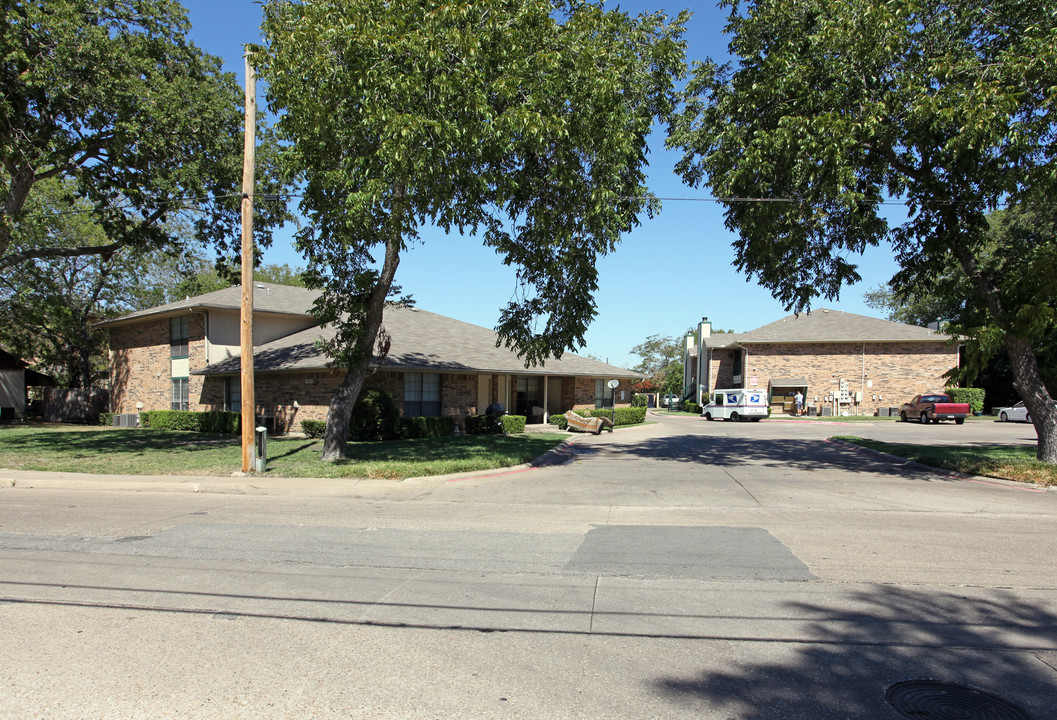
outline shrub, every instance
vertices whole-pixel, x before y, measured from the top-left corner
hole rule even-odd
[[[109,412],[100,413],[98,423],[104,426],[112,426],[113,422],[113,413]]]
[[[549,423],[556,426],[560,429],[563,430],[567,429],[567,421],[563,414],[552,414],[549,418]]]
[[[519,434],[525,431],[527,420],[527,416],[508,415],[504,415],[500,417],[503,428],[504,434]]]
[[[240,414],[235,412],[219,411],[196,412],[190,411],[161,410],[159,411],[148,411],[140,413],[140,422],[143,427],[158,430],[176,430],[226,434],[236,434],[240,432]]]
[[[683,411],[699,414],[701,410],[701,406],[695,402],[691,401],[684,402]]]
[[[325,434],[326,425],[325,421],[311,420],[302,420],[301,425],[302,431],[307,438],[323,438]]]
[[[646,407],[621,407],[616,409],[616,414],[615,425],[626,425],[639,424],[645,422],[646,414]]]
[[[402,418],[400,422],[401,426],[401,437],[409,439],[439,437],[453,434],[455,424],[452,417],[415,417],[413,418]]]
[[[985,396],[985,390],[981,388],[949,388],[948,393],[951,398],[952,402],[963,403],[969,403],[973,413],[978,414],[983,411]]]
[[[467,417],[465,423],[466,433],[471,435],[486,434],[497,434],[501,432],[501,426],[497,427],[487,416],[481,415]]]
[[[393,440],[400,437],[401,427],[399,411],[390,395],[383,391],[375,389],[365,389],[361,393],[352,411],[349,423],[349,439],[359,441]]]
[[[633,394],[631,401],[631,407],[647,407],[648,403],[648,396],[644,394]]]

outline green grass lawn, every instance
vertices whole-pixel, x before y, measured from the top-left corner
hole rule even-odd
[[[939,468],[970,474],[999,478],[1048,486],[1057,485],[1057,466],[1041,462],[1035,459],[1036,448],[1032,446],[936,446],[909,444],[888,443],[851,436],[836,436],[836,439],[852,443]]]
[[[72,426],[9,427],[0,429],[0,468],[42,471],[132,475],[152,474],[171,475],[211,475],[226,476],[241,469],[241,446],[239,437],[184,432]],[[287,477],[360,477],[397,479],[508,467],[533,460],[563,441],[566,435],[536,433],[507,436],[464,436],[349,444],[345,460],[334,463],[321,462],[322,440],[271,437],[268,442],[268,474]]]

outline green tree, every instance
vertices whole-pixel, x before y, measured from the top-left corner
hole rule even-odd
[[[1039,435],[1038,458],[1057,463],[1057,410],[1041,376],[1032,341],[1052,323],[1054,235],[1015,233],[1017,240],[989,254],[988,214],[1005,207],[1027,212],[1054,205],[1057,198],[1054,89],[1057,85],[1057,15],[1028,0],[895,0],[886,3],[833,0],[760,0],[730,5],[731,50],[741,59],[736,70],[710,62],[696,66],[685,111],[670,127],[669,144],[686,152],[678,168],[688,184],[707,184],[726,204],[726,226],[737,231],[736,266],[765,285],[788,309],[807,310],[816,297],[836,298],[842,286],[860,280],[853,258],[868,247],[890,240],[901,268],[891,283],[900,292],[930,287],[952,257],[989,320],[992,342],[1003,347],[1011,359],[1017,391],[1030,409]],[[904,200],[910,215],[904,224],[890,229],[879,209],[886,196]]]
[[[152,262],[124,247],[109,254],[84,254],[33,259],[20,264],[18,273],[0,274],[0,316],[18,321],[0,323],[0,345],[22,357],[33,360],[35,368],[54,376],[62,386],[88,389],[107,366],[107,332],[94,329],[94,322],[135,309],[139,286]],[[58,246],[94,247],[108,244],[109,240],[85,207],[85,201],[70,201],[67,184],[51,178],[41,182],[27,205],[35,214],[34,228]]]
[[[659,13],[632,17],[594,2],[475,0],[320,0],[316,2],[273,0],[264,5],[265,43],[257,59],[280,136],[288,144],[284,162],[290,178],[304,185],[300,208],[311,224],[297,239],[309,263],[308,285],[324,290],[316,309],[318,317],[338,330],[327,350],[348,372],[328,411],[324,459],[343,458],[348,419],[373,356],[385,355],[389,342],[381,323],[384,304],[399,292],[393,283],[401,254],[419,238],[419,228],[430,223],[448,232],[475,232],[517,271],[519,286],[495,328],[502,341],[534,365],[584,343],[583,336],[595,312],[596,258],[609,252],[653,205],[643,198],[648,133],[655,118],[667,116],[674,106],[673,79],[683,73],[683,15],[669,25]]]
[[[684,367],[682,359],[669,363],[661,373],[662,379],[660,384],[664,393],[670,393],[680,397],[684,388]]]
[[[680,385],[682,381],[681,371],[685,340],[685,336],[663,336],[659,334],[654,334],[649,336],[641,343],[631,349],[630,354],[640,357],[640,362],[632,368],[637,372],[647,375],[654,384],[665,388],[667,372],[672,363],[678,363],[680,367]],[[680,386],[676,391],[682,391]]]
[[[223,266],[218,266],[199,256],[194,263],[171,279],[172,284],[165,289],[166,298],[161,302],[169,302],[185,297],[191,297],[208,293],[238,285],[241,278]],[[303,277],[305,271],[297,267],[292,268],[287,264],[277,265],[273,264],[256,267],[253,274],[254,281],[272,283],[300,287],[305,287]]]
[[[0,102],[0,273],[9,274],[31,260],[88,255],[108,256],[125,247],[144,249],[171,246],[176,240],[167,216],[185,212],[195,237],[225,252],[239,246],[243,95],[233,75],[221,72],[219,59],[206,54],[188,41],[186,12],[173,0],[84,0],[76,2],[5,2],[0,3],[0,84],[4,89]],[[61,178],[72,199],[79,198],[78,212],[88,215],[109,241],[77,246],[35,231],[30,200],[43,181]],[[255,228],[260,244],[269,242],[268,228],[286,216],[282,203],[261,203]],[[260,192],[276,192],[267,172],[261,171]],[[267,167],[272,154],[262,147],[260,163]]]

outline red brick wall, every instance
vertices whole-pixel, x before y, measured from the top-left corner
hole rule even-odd
[[[170,317],[110,328],[111,370],[111,412],[132,413],[142,410],[167,410],[171,408],[172,392],[172,369],[170,353]],[[203,367],[205,362],[204,315],[191,313],[189,325],[189,366],[191,370]],[[190,409],[198,409],[203,391],[203,377],[191,375],[189,379],[189,397]],[[137,403],[143,403],[143,408],[137,408]]]
[[[898,406],[916,394],[944,388],[944,372],[958,365],[957,347],[947,347],[945,343],[818,343],[802,345],[747,344],[742,377],[758,376],[760,388],[768,388],[772,378],[805,378],[808,383],[805,401],[823,404],[825,395],[838,393],[840,379],[847,380],[852,395],[861,390],[864,401],[859,405],[841,406],[856,413],[874,414],[878,407]]]
[[[141,410],[168,410],[171,406],[170,318],[111,328],[111,411],[116,412],[137,412]],[[255,400],[258,414],[272,415],[291,431],[300,431],[300,420],[325,420],[332,399],[344,377],[344,371],[329,370],[303,373],[255,373]],[[441,382],[443,415],[459,417],[484,412],[477,405],[478,374],[443,374]],[[219,410],[224,408],[224,377],[190,374],[189,379],[189,409],[193,411]],[[595,378],[562,378],[561,408],[548,408],[554,414],[578,408],[595,408]],[[191,372],[205,368],[204,315],[192,314],[190,319],[189,364]],[[381,371],[367,377],[364,387],[387,391],[403,411],[403,372]],[[616,392],[618,406],[628,406],[631,396],[630,382],[622,381]],[[499,375],[491,375],[493,402],[499,402]],[[624,401],[619,400],[621,390],[625,393]],[[142,408],[135,407],[137,402],[144,403]],[[238,376],[229,376],[237,382]]]
[[[595,409],[596,378],[576,377],[573,382],[563,378],[563,406],[559,412],[564,412],[570,409]],[[631,381],[621,380],[619,386],[614,390],[616,407],[623,407],[630,406],[631,390]],[[572,385],[572,404],[566,407],[566,387]],[[604,384],[610,380],[606,379],[603,384],[604,397],[609,398],[611,390]],[[620,392],[624,391],[624,400],[620,401]]]

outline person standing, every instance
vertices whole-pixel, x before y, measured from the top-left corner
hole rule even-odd
[[[794,398],[795,402],[796,412],[797,417],[803,415],[803,408],[804,396],[800,390],[798,389],[796,394]]]

